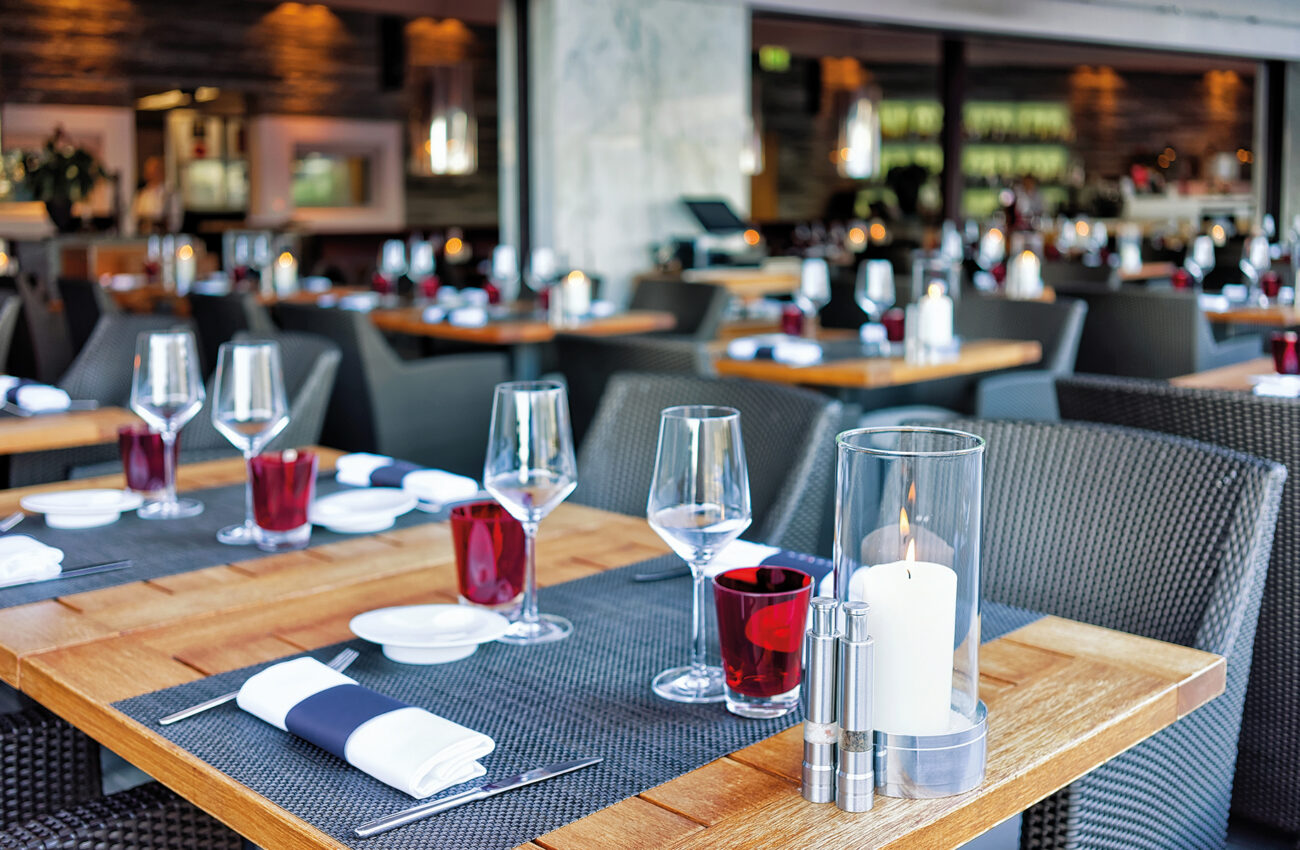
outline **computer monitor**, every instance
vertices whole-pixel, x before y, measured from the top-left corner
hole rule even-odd
[[[726,200],[719,198],[684,198],[683,202],[706,232],[720,234],[746,230],[746,223],[734,213]]]

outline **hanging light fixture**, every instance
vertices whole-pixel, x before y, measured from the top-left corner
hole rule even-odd
[[[409,171],[421,176],[473,174],[477,169],[477,125],[473,96],[473,71],[468,56],[474,37],[463,23],[453,18],[439,22],[428,18],[418,18],[407,25],[409,67],[408,78],[411,106],[409,124],[410,146]]]

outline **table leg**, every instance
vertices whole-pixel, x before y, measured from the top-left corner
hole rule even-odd
[[[534,380],[539,377],[541,365],[541,345],[534,343],[522,343],[512,347],[513,373],[516,380]]]

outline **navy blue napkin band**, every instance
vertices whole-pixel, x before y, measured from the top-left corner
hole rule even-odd
[[[286,714],[285,724],[288,731],[345,760],[345,748],[350,735],[360,726],[372,719],[395,710],[407,708],[406,704],[356,684],[341,684],[324,690],[302,700]]]
[[[832,572],[833,566],[830,561],[819,557],[786,550],[782,550],[765,558],[761,562],[761,566],[793,568],[811,575],[814,582],[814,590],[818,587],[825,576]]]
[[[379,467],[372,471],[370,475],[370,482],[372,486],[401,487],[403,478],[410,473],[425,468],[415,463],[403,461],[394,461],[393,463]]]
[[[11,404],[18,405],[18,393],[24,387],[37,384],[34,380],[24,378],[19,380],[18,383],[8,390],[5,397],[7,402]]]

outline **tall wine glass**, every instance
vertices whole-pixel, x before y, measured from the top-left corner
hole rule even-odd
[[[829,266],[825,258],[804,258],[801,268],[800,285],[795,295],[795,302],[805,314],[815,319],[821,309],[829,303],[831,295]]]
[[[289,423],[288,408],[283,380],[279,344],[266,340],[226,342],[220,346],[211,415],[214,427],[244,454],[246,466]],[[225,527],[217,532],[219,542],[234,545],[252,545],[255,541],[251,478],[249,474],[246,486],[246,515],[243,523]]]
[[[179,431],[201,408],[205,396],[194,335],[186,330],[143,333],[138,337],[130,406],[148,424],[160,433],[164,446],[164,485],[162,499],[142,506],[137,515],[147,519],[172,519],[196,516],[203,511],[203,504],[195,499],[177,499],[174,445]]]
[[[706,624],[707,567],[720,550],[739,536],[751,523],[750,494],[740,426],[740,414],[735,408],[691,405],[662,410],[655,468],[646,512],[652,529],[690,566],[693,577],[690,666],[667,669],[656,676],[651,685],[655,693],[666,699],[687,703],[721,702],[726,694],[723,669],[706,664]]]
[[[858,268],[855,289],[855,301],[872,322],[879,322],[885,311],[894,305],[896,296],[892,263],[888,260],[865,260]]]
[[[577,474],[565,386],[555,381],[525,381],[497,384],[484,475],[484,487],[523,527],[526,539],[526,567],[523,605],[510,630],[499,640],[516,644],[534,644],[561,640],[572,632],[572,623],[563,617],[538,613],[535,554],[537,525],[576,488]]]

